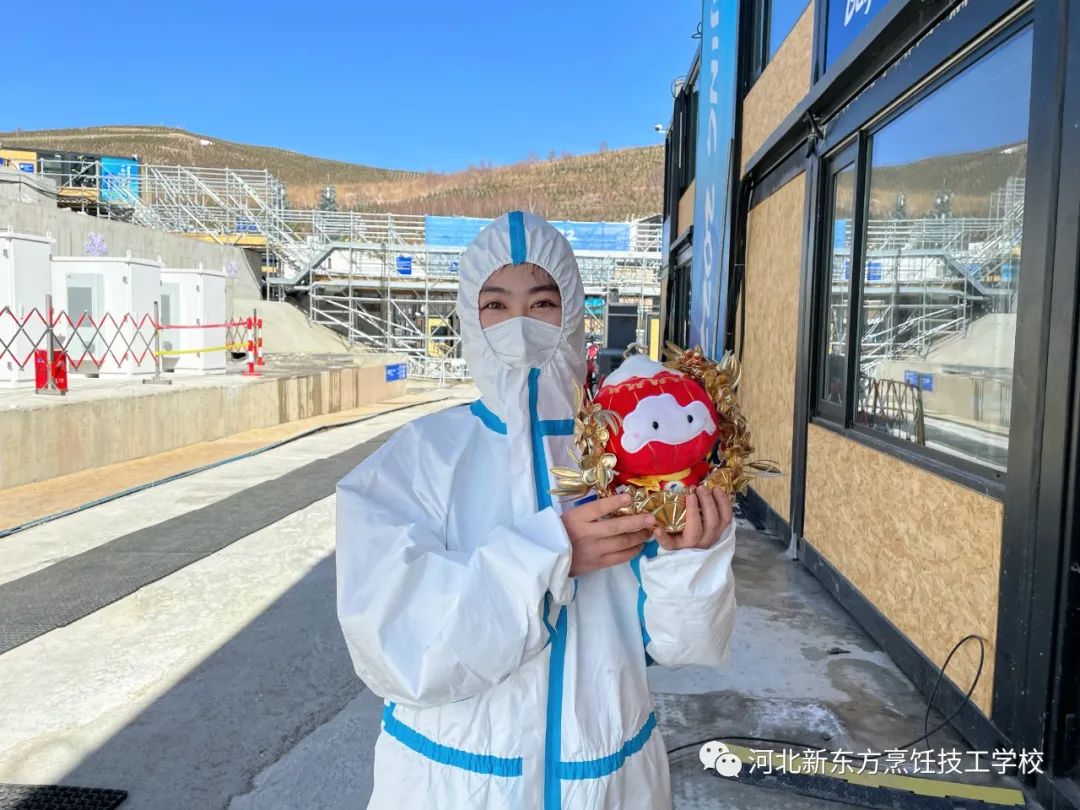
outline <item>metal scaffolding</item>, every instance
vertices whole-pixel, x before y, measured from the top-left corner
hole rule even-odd
[[[349,341],[408,356],[412,375],[443,379],[463,379],[466,373],[460,350],[460,336],[456,314],[457,268],[462,248],[437,247],[421,243],[360,243],[335,247],[307,287],[310,319],[345,334]],[[619,252],[576,251],[587,297],[594,306],[599,302],[630,301],[639,304],[639,329],[643,330],[649,316],[658,312],[660,253],[652,251],[636,250]],[[654,226],[639,227],[640,238],[652,240]],[[591,318],[594,331],[601,332],[603,327]]]
[[[1024,178],[1012,178],[991,196],[988,217],[941,217],[914,219],[880,219],[868,221],[862,274],[861,341],[860,361],[865,373],[880,360],[922,357],[946,336],[963,334],[975,319],[989,313],[1015,312],[1016,276],[1019,267],[1024,209]],[[849,314],[848,299],[852,232],[848,228],[844,242],[833,250],[830,353],[844,354]]]

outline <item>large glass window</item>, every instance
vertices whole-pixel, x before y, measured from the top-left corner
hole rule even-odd
[[[1033,36],[1029,28],[1008,39],[870,135],[865,224],[861,238],[860,319],[853,415],[854,423],[1001,471],[1005,468],[1008,447],[1018,275],[1021,256]],[[829,331],[829,344],[848,327],[839,323]],[[840,253],[837,247],[831,263],[835,280]],[[841,212],[839,176],[834,209]]]
[[[755,6],[756,18],[755,74],[759,74],[772,59],[808,5],[807,0],[758,0]]]

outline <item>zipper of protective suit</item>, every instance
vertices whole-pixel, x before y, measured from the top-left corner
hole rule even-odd
[[[559,615],[552,629],[549,661],[544,762],[544,810],[559,810],[561,806],[561,783],[559,770],[561,759],[561,733],[563,682],[567,627],[567,606],[560,606]],[[530,370],[528,381],[529,410],[534,482],[538,511],[551,506],[551,497],[546,485],[548,478],[546,455],[543,442],[544,438],[538,411],[538,381],[541,369],[535,368]]]

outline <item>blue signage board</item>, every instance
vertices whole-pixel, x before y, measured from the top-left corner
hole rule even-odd
[[[631,236],[630,223],[551,221],[552,225],[562,232],[575,250],[629,251],[631,246]],[[435,216],[425,216],[425,240],[428,245],[458,247],[466,247],[492,220],[483,218]]]
[[[867,281],[882,281],[882,265],[880,261],[872,260],[868,260],[866,266],[866,277]]]
[[[715,356],[722,351],[726,325],[727,296],[731,223],[729,192],[732,185],[736,86],[739,17],[737,0],[703,0],[700,71],[697,79],[699,99],[698,109],[694,214],[694,240],[691,279],[689,343],[700,346],[707,355]]]
[[[258,227],[256,223],[241,219],[237,219],[235,229],[237,233],[258,233]]]
[[[934,375],[930,373],[921,372],[909,370],[905,370],[904,375],[904,380],[906,384],[917,387],[923,391],[934,392]]]
[[[828,0],[825,62],[827,68],[836,61],[870,22],[887,4],[890,0]]]
[[[137,161],[133,159],[114,157],[102,157],[100,165],[101,177],[100,200],[104,202],[132,202],[132,198],[137,198],[140,193],[140,182],[139,165]]]
[[[396,257],[395,266],[397,272],[402,275],[412,275],[412,257],[400,255]]]
[[[848,219],[839,219],[834,222],[833,245],[834,252],[838,252],[846,248],[848,223]]]
[[[389,364],[385,366],[385,381],[390,382],[403,380],[407,378],[407,363],[398,363],[396,364]]]
[[[22,172],[30,173],[34,173],[35,169],[34,163],[30,162],[20,162],[18,165],[18,170]]]

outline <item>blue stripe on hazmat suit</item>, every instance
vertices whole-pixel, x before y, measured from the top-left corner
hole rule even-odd
[[[735,610],[731,562],[735,544],[733,524],[711,548],[667,551],[652,544],[633,562],[570,578],[570,544],[559,515],[574,502],[553,500],[548,469],[568,461],[575,391],[585,377],[583,286],[571,246],[559,232],[538,216],[514,211],[485,228],[461,258],[458,309],[464,354],[482,398],[474,407],[451,409],[411,421],[337,485],[337,612],[356,671],[365,684],[387,702],[376,750],[372,808],[620,808],[670,808],[668,765],[646,679],[647,656],[661,665],[720,664],[727,656]],[[530,367],[512,367],[495,354],[479,324],[478,293],[489,276],[502,266],[527,262],[543,267],[559,284],[563,307],[560,339],[547,356]]]

